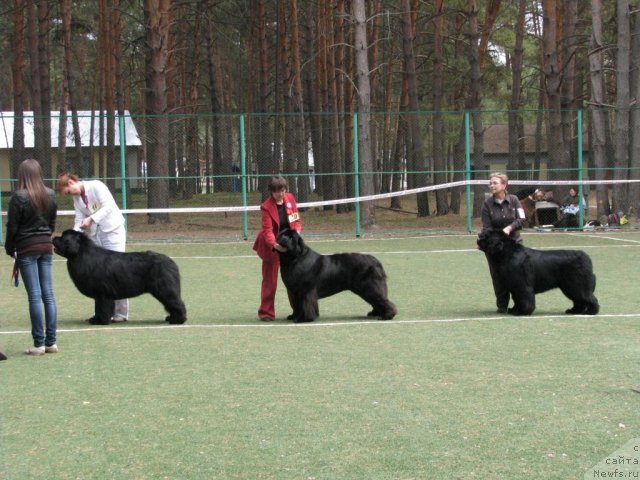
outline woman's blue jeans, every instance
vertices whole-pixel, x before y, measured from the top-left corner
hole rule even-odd
[[[50,346],[56,343],[57,315],[57,308],[52,285],[52,268],[53,254],[36,254],[18,257],[19,270],[27,292],[29,304],[29,311],[32,327],[32,336],[35,347]],[[43,304],[44,306],[44,319],[43,316]]]

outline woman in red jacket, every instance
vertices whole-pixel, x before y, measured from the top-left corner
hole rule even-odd
[[[287,180],[280,176],[273,176],[268,184],[269,196],[261,205],[261,229],[254,243],[253,248],[262,260],[262,272],[261,303],[258,313],[259,319],[263,321],[273,321],[275,317],[275,296],[278,282],[279,262],[278,251],[282,252],[287,251],[276,242],[278,233],[282,230],[289,228],[300,232],[302,227],[301,221],[294,195],[287,192]]]

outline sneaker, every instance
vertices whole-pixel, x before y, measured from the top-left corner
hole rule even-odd
[[[48,353],[58,353],[59,351],[57,344],[54,344],[50,346],[45,346],[45,352]]]
[[[27,348],[24,353],[28,355],[36,356],[40,356],[45,354],[45,347],[43,346],[38,347],[32,346],[28,348]]]
[[[262,317],[261,316],[260,321],[266,322],[270,322],[275,320],[274,319],[267,317]]]
[[[508,313],[508,308],[506,307],[498,307],[497,311],[496,313],[500,314],[504,314]]]
[[[7,356],[2,352],[0,350],[0,361],[7,360]]]
[[[126,322],[128,319],[120,315],[116,315],[111,318],[111,323],[117,323]]]

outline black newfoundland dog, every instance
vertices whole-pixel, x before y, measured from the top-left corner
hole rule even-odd
[[[289,318],[297,322],[309,322],[315,320],[319,315],[318,299],[327,297],[346,290],[351,291],[359,296],[374,308],[367,316],[378,317],[384,320],[392,319],[397,313],[396,307],[387,297],[386,275],[382,265],[376,258],[370,255],[355,253],[346,253],[327,255],[321,255],[307,246],[297,231],[287,229],[280,233],[277,240],[279,244],[287,249],[287,253],[280,253],[281,274],[283,282],[289,291],[294,313]]]
[[[90,323],[97,324],[109,324],[113,313],[115,300],[135,297],[148,292],[162,303],[168,314],[166,321],[172,324],[183,324],[186,320],[186,308],[181,298],[181,289],[179,269],[175,262],[166,255],[150,251],[125,253],[110,251],[97,245],[83,233],[66,229],[60,237],[53,238],[53,244],[56,252],[67,259],[67,269],[74,284],[81,293],[95,300],[95,316]]]
[[[573,302],[573,307],[565,311],[569,314],[583,314],[596,315],[599,310],[599,304],[594,294],[596,282],[590,257],[584,252],[577,250],[557,250],[541,251],[525,247],[500,230],[487,230],[479,234],[477,241],[478,248],[487,254],[497,267],[497,274],[501,275],[508,287],[515,304],[508,312],[517,315],[529,315],[535,310],[535,294],[558,288]]]

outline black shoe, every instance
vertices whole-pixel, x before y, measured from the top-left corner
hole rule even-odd
[[[110,319],[106,321],[102,321],[98,319],[94,316],[86,320],[86,322],[92,325],[107,325],[111,324]]]
[[[497,313],[502,314],[506,314],[508,312],[508,308],[506,307],[498,307],[497,312]]]
[[[0,361],[7,360],[7,356],[2,352],[0,352]]]

